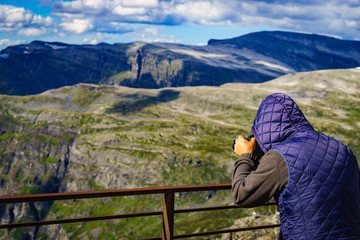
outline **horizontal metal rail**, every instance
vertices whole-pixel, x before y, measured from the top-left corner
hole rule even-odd
[[[0,196],[0,204],[12,203],[44,201],[65,200],[93,198],[111,197],[122,196],[145,195],[152,194],[162,194],[170,192],[192,192],[199,191],[218,190],[222,190],[231,189],[231,184],[215,184],[211,185],[197,185],[181,186],[167,187],[145,188],[130,189],[110,190],[89,191],[85,192],[73,192],[57,193],[35,194],[24,195],[6,196]]]
[[[109,220],[125,218],[143,217],[148,216],[152,216],[161,215],[164,213],[161,211],[154,212],[135,213],[131,214],[125,214],[106,216],[100,216],[84,218],[61,219],[53,220],[42,221],[28,222],[20,223],[4,224],[0,225],[0,229],[12,228],[27,227],[44,225],[61,224],[67,223],[86,222],[90,221]],[[208,211],[221,210],[239,208],[233,204],[229,206],[223,206],[203,208],[181,209],[173,211],[175,214],[180,213],[198,212],[203,211]]]
[[[96,221],[103,220],[109,220],[125,218],[141,217],[148,216],[162,215],[162,214],[161,210],[157,212],[149,212],[143,213],[125,214],[119,215],[103,216],[93,217],[83,218],[61,219],[44,221],[26,222],[20,223],[4,224],[0,225],[0,229],[13,228],[27,227],[38,226],[46,225],[59,224],[71,223],[82,222]]]
[[[176,239],[203,236],[217,234],[253,230],[279,227],[280,224],[253,227],[233,229],[226,229],[210,232],[187,234],[174,236],[173,232],[174,226],[174,214],[193,212],[220,210],[238,208],[234,205],[226,206],[219,206],[203,208],[182,209],[174,210],[174,194],[180,192],[210,191],[211,190],[227,190],[231,189],[231,184],[214,184],[212,185],[196,185],[184,186],[166,187],[146,188],[130,189],[110,190],[79,192],[53,193],[28,195],[4,196],[0,197],[0,204],[18,203],[27,202],[44,201],[67,200],[76,199],[99,198],[125,196],[157,194],[163,194],[163,211],[136,213],[116,215],[106,216],[99,216],[83,218],[60,219],[41,221],[16,223],[2,224],[0,225],[0,229],[26,227],[47,225],[94,221],[118,219],[162,215],[163,217],[163,234],[162,238],[148,238],[148,240],[163,239]],[[275,205],[275,203],[270,203],[266,205]]]

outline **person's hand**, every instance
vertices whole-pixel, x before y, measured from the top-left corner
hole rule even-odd
[[[239,156],[244,153],[253,153],[254,150],[256,145],[256,140],[254,137],[249,141],[242,136],[240,135],[235,141],[234,152]]]

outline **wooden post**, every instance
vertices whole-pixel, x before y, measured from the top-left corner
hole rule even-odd
[[[173,240],[174,230],[174,192],[167,192],[163,194],[163,219],[162,238],[164,240]]]

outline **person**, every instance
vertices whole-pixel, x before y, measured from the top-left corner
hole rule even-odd
[[[234,145],[234,151],[240,158],[235,162],[232,180],[232,199],[239,207],[251,207],[263,205],[274,196],[280,213],[280,226],[279,239],[292,239],[296,240],[309,239],[360,239],[360,210],[359,169],[357,161],[351,150],[341,142],[314,130],[297,105],[288,95],[277,93],[269,96],[261,103],[254,121],[252,129],[254,137],[249,141],[242,136],[236,138]],[[259,163],[255,160],[253,151],[257,143],[264,153]]]

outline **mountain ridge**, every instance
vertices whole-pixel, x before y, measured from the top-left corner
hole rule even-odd
[[[141,42],[89,45],[77,45],[54,42],[48,42],[34,41],[29,44],[8,47],[0,52],[0,93],[14,95],[29,95],[39,93],[51,89],[81,83],[87,83],[117,85],[139,88],[156,88],[190,86],[219,86],[226,83],[233,82],[256,83],[265,82],[283,75],[296,72],[343,68],[351,68],[360,66],[360,42],[337,39],[325,36],[276,31],[267,31],[248,34],[236,38],[221,40],[209,40],[209,44],[205,46],[199,46],[169,43],[147,43]]]

